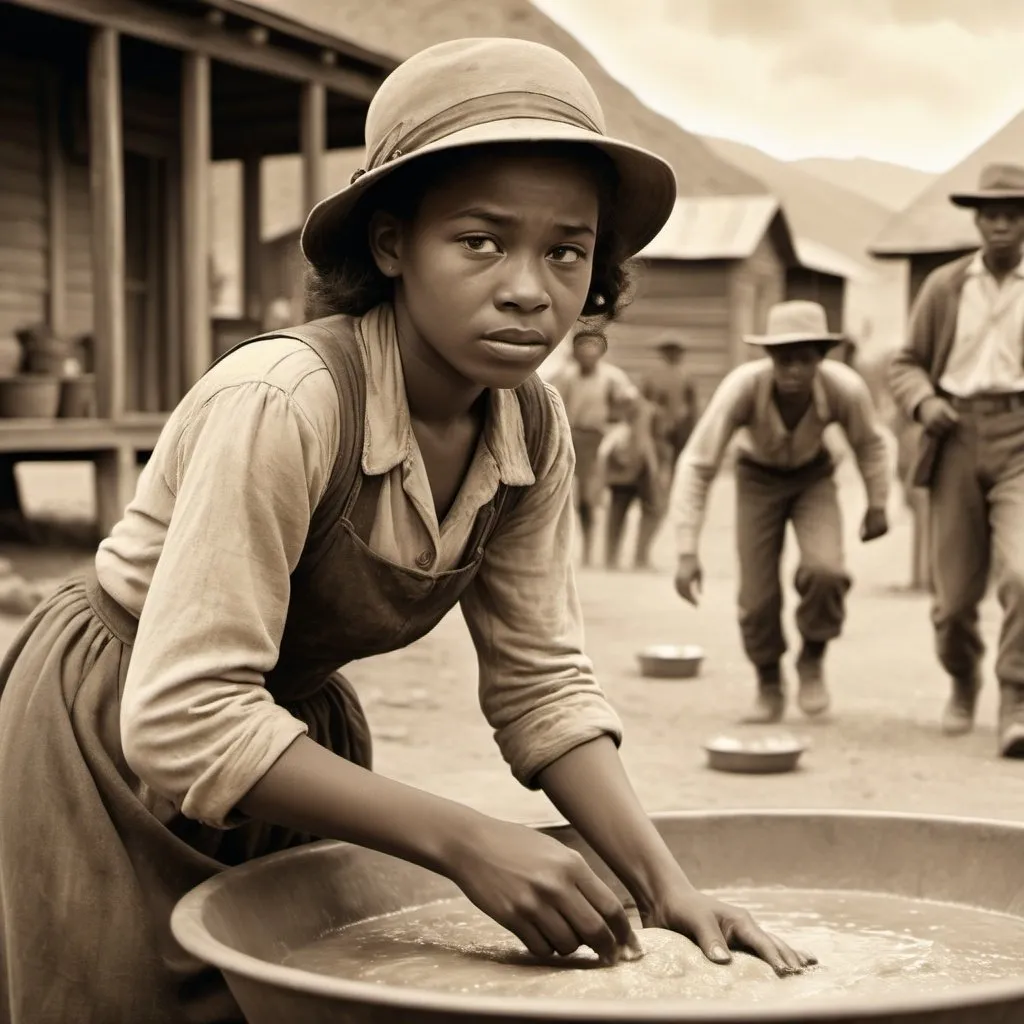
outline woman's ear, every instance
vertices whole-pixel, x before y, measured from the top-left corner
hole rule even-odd
[[[402,238],[403,234],[401,222],[393,214],[382,211],[375,211],[371,217],[368,230],[370,250],[378,269],[385,276],[392,279],[401,277]]]

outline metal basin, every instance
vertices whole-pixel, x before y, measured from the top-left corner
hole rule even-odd
[[[806,749],[806,744],[793,737],[780,735],[748,740],[739,740],[732,737],[722,736],[713,738],[704,745],[708,758],[708,766],[714,770],[748,774],[773,774],[796,770],[801,755]]]
[[[641,674],[647,678],[670,679],[690,679],[698,676],[704,659],[704,652],[701,647],[694,645],[675,645],[663,644],[646,648],[638,654]]]
[[[171,928],[188,951],[219,967],[251,1024],[437,1024],[612,1021],[735,1024],[841,1022],[864,1024],[1019,1024],[1024,1020],[1024,967],[1019,979],[968,986],[940,993],[923,988],[912,996],[859,997],[852,994],[776,1007],[670,1001],[621,1003],[472,997],[396,988],[330,977],[279,965],[287,954],[344,924],[459,894],[450,882],[423,869],[346,844],[327,842],[276,854],[224,872],[193,890],[175,907]],[[866,813],[762,811],[654,815],[655,823],[700,888],[791,886],[795,888],[856,890],[950,902],[1024,917],[1024,826],[988,821]],[[583,852],[618,893],[625,893],[569,827],[556,824],[542,829]]]

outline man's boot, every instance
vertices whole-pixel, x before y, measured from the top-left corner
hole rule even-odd
[[[998,742],[1000,756],[1008,758],[1024,758],[1024,685],[1003,685],[1000,689],[1000,702],[998,728]]]
[[[978,695],[980,690],[980,679],[974,674],[966,677],[952,679],[952,692],[943,713],[941,725],[943,733],[949,736],[957,736],[969,733],[973,728]]]
[[[817,716],[825,713],[830,705],[830,698],[826,684],[824,672],[824,657],[826,644],[822,642],[806,641],[796,663],[796,667],[799,681],[798,704],[801,710],[808,716]]]
[[[772,724],[781,720],[785,710],[785,697],[780,666],[777,664],[757,667],[758,687],[757,694],[753,708],[741,721],[745,724]]]

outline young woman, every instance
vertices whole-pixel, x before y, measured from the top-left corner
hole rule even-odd
[[[714,961],[728,961],[727,945],[749,947],[784,974],[811,962],[759,928],[746,913],[696,892],[643,811],[617,758],[620,727],[583,652],[580,610],[571,569],[573,456],[563,406],[532,372],[580,317],[613,314],[624,282],[621,262],[655,235],[673,206],[674,178],[661,159],[604,135],[599,104],[575,65],[546,47],[508,39],[442,43],[410,59],[384,82],[368,111],[366,171],[312,212],[302,235],[317,321],[245,344],[212,367],[174,411],[123,519],[99,548],[93,573],[68,582],[30,618],[0,667],[0,934],[2,941],[0,1020],[16,1024],[240,1021],[221,977],[185,956],[169,934],[169,911],[185,891],[225,866],[320,836],[349,840],[426,866],[454,880],[474,903],[539,954],[568,953],[585,942],[609,962],[636,939],[619,901],[574,852],[529,828],[507,823],[373,774],[365,718],[338,665],[410,644],[460,602],[479,655],[481,703],[504,756],[524,785],[543,788],[634,894],[646,922],[689,934]]]
[[[785,688],[780,662],[787,647],[781,620],[782,596],[780,565],[787,526],[792,523],[802,558],[794,582],[800,598],[795,620],[803,643],[796,663],[801,711],[820,716],[831,703],[823,673],[826,645],[840,635],[845,616],[845,601],[851,582],[845,567],[841,513],[825,429],[834,422],[842,428],[854,451],[867,492],[868,505],[860,536],[866,542],[886,534],[890,469],[887,445],[879,429],[868,386],[854,370],[824,356],[842,337],[828,331],[824,309],[816,303],[791,300],[769,310],[767,335],[745,337],[745,342],[765,348],[766,358],[741,364],[722,380],[682,453],[672,486],[669,507],[677,538],[676,590],[686,600],[695,604],[702,573],[697,551],[708,491],[721,466],[728,444],[737,437],[737,546],[739,561],[739,624],[745,651],[757,671],[758,693],[747,722],[777,722],[785,712]]]

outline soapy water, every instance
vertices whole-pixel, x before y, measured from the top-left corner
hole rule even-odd
[[[768,965],[748,954],[737,953],[731,965],[710,964],[689,940],[673,932],[636,925],[645,956],[604,968],[586,946],[569,956],[538,961],[513,936],[461,897],[366,920],[333,932],[289,954],[283,964],[303,970],[386,986],[490,997],[608,1000],[737,1000],[760,1003],[852,995],[877,996],[944,991],[982,982],[1020,978],[1024,972],[1024,919],[963,906],[862,892],[779,889],[737,889],[713,894],[750,911],[765,930],[818,957],[819,965],[800,975],[778,978]]]

